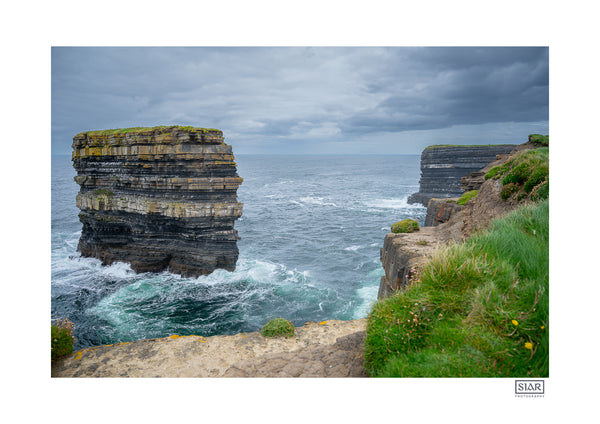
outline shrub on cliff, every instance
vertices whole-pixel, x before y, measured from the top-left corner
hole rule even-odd
[[[528,138],[528,141],[533,143],[538,144],[545,146],[549,146],[549,135],[534,134],[530,134]]]
[[[522,191],[518,196],[519,201],[531,193],[536,187],[548,182],[549,178],[549,150],[546,146],[536,149],[523,151],[517,154],[503,165],[494,167],[486,174],[485,179],[493,178],[496,179],[502,177],[502,188],[500,193],[500,197],[506,200],[515,193]],[[530,198],[536,197],[539,201],[545,199],[536,195]]]
[[[535,187],[543,182],[548,179],[549,175],[549,168],[547,164],[543,164],[535,168],[524,185],[523,188],[525,192],[530,193],[533,189]]]
[[[376,304],[368,317],[365,347],[365,367],[370,376],[398,377],[548,377],[549,257],[549,207],[546,201],[523,206],[492,223],[488,231],[477,234],[461,244],[451,245],[439,251],[421,271],[420,278],[404,290]]]
[[[63,319],[57,319],[55,324],[51,324],[51,359],[53,360],[72,353],[74,341],[73,334],[74,324],[68,320],[68,317]]]
[[[510,183],[508,184],[503,186],[503,187],[500,192],[500,197],[505,200],[509,198],[512,194],[517,192],[520,188],[518,184],[514,183]]]
[[[419,225],[417,220],[411,219],[405,219],[396,223],[391,226],[391,233],[411,233],[419,230]]]
[[[265,337],[292,337],[295,333],[295,328],[291,322],[283,318],[275,318],[266,323],[261,330],[261,334]]]
[[[549,195],[549,182],[545,181],[534,188],[530,196],[532,200],[537,201],[542,201],[548,199]]]

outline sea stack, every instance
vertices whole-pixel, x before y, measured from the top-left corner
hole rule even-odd
[[[421,173],[419,192],[412,194],[408,199],[408,203],[420,203],[427,208],[430,198],[449,198],[461,196],[464,191],[461,187],[461,178],[475,171],[482,169],[489,163],[497,159],[497,155],[509,154],[518,145],[510,144],[503,145],[435,145],[429,146],[422,152],[420,165]]]
[[[75,200],[83,226],[78,248],[82,256],[98,258],[106,265],[116,262],[127,262],[135,272],[159,272],[165,270],[185,276],[207,275],[218,268],[234,271],[238,257],[237,232],[234,228],[235,220],[242,215],[242,203],[237,202],[237,189],[244,180],[238,176],[231,146],[224,143],[222,130],[177,126],[161,126],[150,128],[133,128],[83,132],[73,138],[72,162],[77,172],[75,180],[81,188]]]

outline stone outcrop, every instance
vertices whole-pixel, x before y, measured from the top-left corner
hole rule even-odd
[[[378,298],[381,299],[388,297],[395,291],[402,289],[412,281],[416,277],[419,267],[427,260],[438,245],[434,231],[434,227],[422,227],[419,231],[411,233],[389,233],[385,236],[383,248],[380,251],[380,257],[385,273],[381,278]]]
[[[517,145],[482,145],[478,146],[444,145],[435,145],[427,147],[421,154],[421,175],[419,192],[412,194],[408,199],[408,203],[420,203],[426,207],[431,198],[450,198],[460,196],[465,190],[461,188],[461,178],[473,172],[478,171],[497,158],[497,156],[511,152]]]
[[[363,366],[366,318],[348,321],[331,320],[317,323],[309,322],[295,329],[295,336],[290,338],[265,338],[258,332],[206,337],[193,335],[187,336],[174,336],[158,339],[148,339],[132,342],[86,348],[52,362],[51,376],[55,378],[92,377],[131,377],[135,378],[152,377],[285,377],[329,377],[334,378],[367,376]]]
[[[83,256],[99,258],[104,265],[119,261],[129,263],[135,272],[157,272],[165,270],[186,276],[196,276],[208,274],[218,268],[234,271],[238,255],[237,241],[239,237],[234,227],[235,220],[241,216],[243,204],[237,201],[237,189],[243,180],[237,173],[231,146],[224,143],[222,131],[190,127],[171,126],[84,132],[73,137],[72,161],[77,173],[75,180],[81,188],[75,200],[83,226],[78,248]]]

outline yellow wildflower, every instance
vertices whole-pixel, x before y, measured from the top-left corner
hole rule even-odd
[[[511,321],[513,325],[518,326],[518,321],[513,319],[512,321]]]
[[[526,342],[525,344],[525,348],[530,350],[533,349],[533,344],[530,342]]]
[[[542,325],[540,328],[543,330],[545,329],[545,326]]]

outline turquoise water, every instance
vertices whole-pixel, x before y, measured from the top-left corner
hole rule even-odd
[[[308,321],[335,319],[347,320],[365,317],[376,298],[383,270],[379,258],[379,251],[391,224],[409,216],[423,223],[426,211],[422,206],[406,204],[407,197],[418,190],[419,156],[322,156],[236,155],[239,175],[245,179],[238,191],[238,200],[244,203],[244,214],[235,225],[242,239],[238,243],[240,254],[235,272],[218,270],[210,275],[197,278],[185,278],[165,272],[136,274],[124,262],[103,267],[97,259],[81,258],[76,249],[81,229],[75,202],[78,186],[72,181],[75,174],[68,156],[52,156],[52,316],[67,317],[75,324],[76,348],[179,334],[212,335],[256,331],[272,317],[285,317],[298,326]]]

